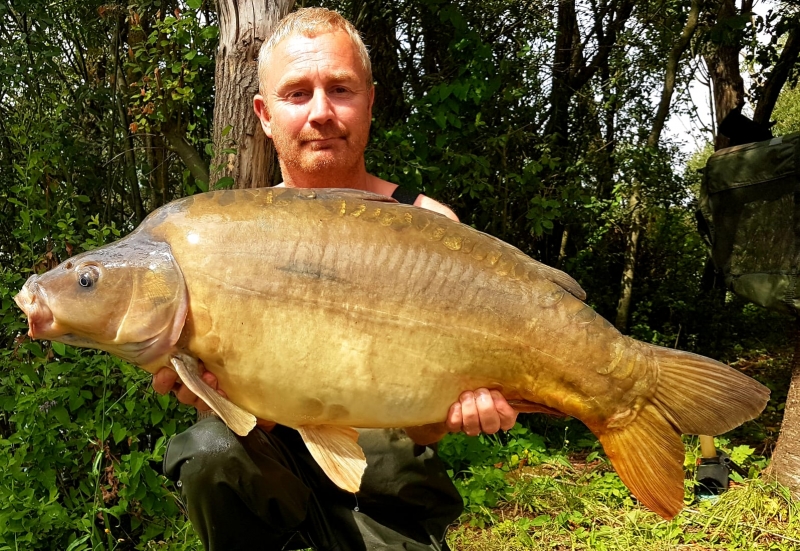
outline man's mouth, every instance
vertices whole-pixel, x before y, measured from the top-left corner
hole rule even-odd
[[[321,145],[323,146],[329,144],[333,144],[338,141],[347,139],[343,136],[335,136],[333,137],[321,138],[317,138],[305,140],[305,142],[314,145]]]
[[[332,152],[339,149],[341,143],[342,143],[341,139],[327,139],[323,140],[317,140],[309,142],[306,142],[306,147],[308,151],[313,152],[326,152],[330,151]]]

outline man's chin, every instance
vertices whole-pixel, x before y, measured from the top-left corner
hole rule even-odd
[[[336,152],[331,149],[325,149],[312,152],[301,157],[295,166],[305,172],[313,173],[318,172],[349,168],[353,163],[340,152]]]

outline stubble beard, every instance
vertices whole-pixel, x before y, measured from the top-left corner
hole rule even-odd
[[[342,129],[337,131],[324,133],[311,131],[303,131],[295,137],[289,136],[282,132],[274,132],[272,137],[281,165],[291,169],[295,169],[308,174],[318,174],[322,172],[331,172],[342,169],[347,170],[357,167],[358,163],[363,163],[363,154],[367,144],[368,137],[356,137]],[[330,150],[325,154],[319,154],[307,144],[311,141],[331,138],[344,138],[345,147],[335,152]]]

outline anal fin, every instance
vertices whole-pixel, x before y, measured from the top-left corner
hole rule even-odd
[[[660,412],[652,404],[648,404],[637,413],[633,421],[623,427],[610,429],[595,432],[619,476],[635,497],[643,504],[664,518],[671,519],[677,515],[683,507],[684,487],[684,474],[683,467],[685,451],[680,434]]]
[[[182,382],[195,394],[199,397],[224,421],[226,425],[238,435],[243,436],[247,435],[256,425],[256,417],[231,402],[219,394],[205,383],[198,374],[197,363],[195,359],[185,355],[178,357],[172,357],[171,362]]]
[[[338,486],[344,490],[354,493],[359,490],[362,476],[367,464],[365,456],[362,449],[358,443],[358,433],[354,428],[329,425],[308,425],[297,428],[312,456],[330,479]]]

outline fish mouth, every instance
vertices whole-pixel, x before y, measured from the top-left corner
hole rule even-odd
[[[14,301],[27,317],[29,329],[28,336],[33,339],[47,339],[51,340],[65,333],[57,327],[52,310],[48,307],[46,298],[41,288],[34,279],[38,276],[31,276],[18,294],[14,297]]]

